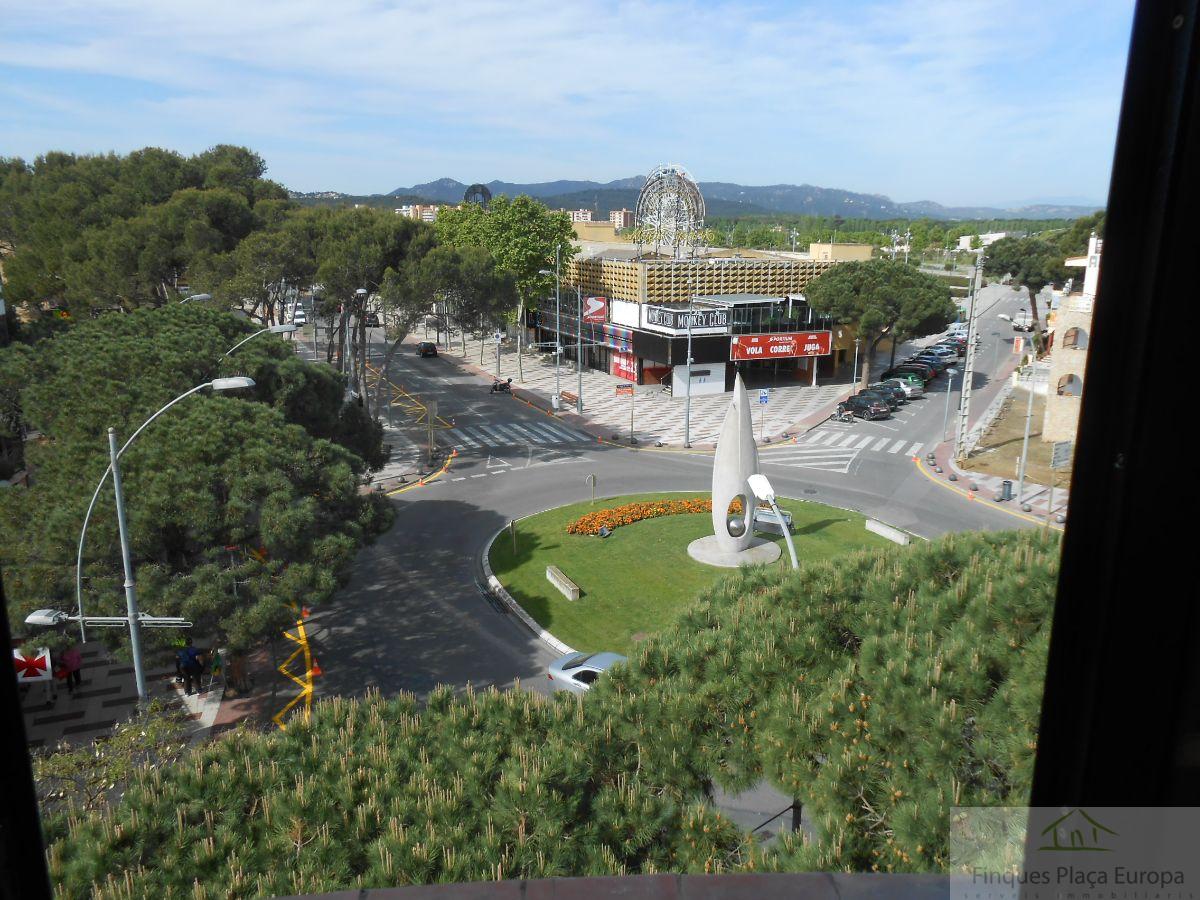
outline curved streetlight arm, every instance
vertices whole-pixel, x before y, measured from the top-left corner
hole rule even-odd
[[[224,359],[228,357],[235,351],[249,341],[263,334],[271,333],[271,328],[265,328],[248,336],[239,342],[222,355],[221,359]]]
[[[77,614],[80,618],[81,640],[86,643],[86,635],[82,603],[82,560],[86,533],[90,518],[99,495],[112,470],[110,464],[106,469],[95,490],[88,507],[82,527],[78,546],[77,557],[76,588]],[[148,425],[173,406],[190,395],[212,386],[212,382],[205,382],[178,396],[148,418],[131,436],[120,449],[117,454],[119,458]]]

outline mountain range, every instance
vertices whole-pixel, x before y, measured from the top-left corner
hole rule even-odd
[[[720,182],[699,182],[708,217],[735,217],[757,215],[804,215],[877,220],[927,218],[942,220],[1072,219],[1091,214],[1102,206],[1059,203],[1046,203],[1008,208],[982,207],[948,207],[932,201],[898,203],[885,196],[806,185],[751,186]],[[584,180],[560,180],[536,183],[514,183],[495,180],[486,184],[493,196],[527,194],[554,208],[591,208],[598,219],[606,219],[610,210],[635,209],[639,193],[646,180],[643,175],[602,183]],[[306,193],[292,192],[292,197],[312,204],[354,200],[376,206],[407,203],[461,203],[467,185],[449,177],[433,181],[395,189],[387,194],[359,197],[328,191]]]
[[[937,219],[1031,219],[1074,218],[1090,214],[1102,207],[1064,204],[1039,204],[1011,208],[973,207],[947,207],[932,201],[898,203],[883,195],[863,194],[838,189],[786,184],[755,186],[718,182],[699,182],[709,216],[789,214],[875,219],[898,219],[926,217]],[[638,194],[646,179],[643,175],[606,182],[563,180],[525,184],[496,181],[486,183],[493,196],[526,194],[541,200],[551,207],[589,208],[605,217],[610,210],[635,207]],[[467,185],[449,177],[430,182],[396,189],[388,196],[415,195],[440,203],[460,203]]]

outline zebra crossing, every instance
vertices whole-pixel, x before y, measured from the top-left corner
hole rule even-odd
[[[583,432],[555,422],[508,422],[456,428],[445,433],[444,440],[451,449],[468,450],[531,445],[547,445],[590,442],[595,439]]]
[[[925,443],[890,436],[864,435],[859,432],[837,430],[832,428],[814,430],[787,447],[762,453],[759,459],[763,462],[795,467],[809,468],[845,474],[861,453],[878,453],[909,456],[917,456]]]

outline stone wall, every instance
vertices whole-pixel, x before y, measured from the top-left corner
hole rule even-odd
[[[1074,440],[1076,435],[1092,322],[1092,301],[1080,296],[1072,296],[1065,299],[1054,315],[1053,325],[1054,337],[1050,357],[1050,375],[1042,434],[1043,442]]]

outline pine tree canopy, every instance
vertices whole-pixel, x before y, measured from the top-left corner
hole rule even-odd
[[[549,702],[521,691],[459,694],[438,688],[423,706],[410,696],[320,702],[310,720],[267,735],[240,731],[210,743],[171,767],[139,770],[121,803],[101,812],[56,815],[48,821],[51,872],[65,895],[183,897],[199,881],[208,895],[242,897],[435,882],[603,874],[785,870],[936,871],[945,867],[950,810],[955,805],[1020,805],[1028,801],[1058,559],[1058,537],[1028,532],[951,535],[927,545],[863,552],[789,573],[744,570],[707,591],[669,630],[648,640],[627,666],[613,670],[583,699],[565,694]],[[724,820],[707,802],[715,785],[740,789],[765,778],[803,804],[817,834],[763,847]]]

